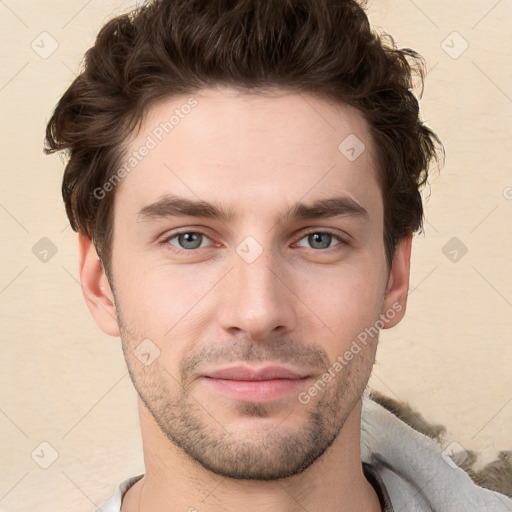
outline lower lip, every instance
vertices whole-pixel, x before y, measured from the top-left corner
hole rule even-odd
[[[203,380],[217,391],[238,400],[251,401],[268,401],[277,399],[286,395],[292,392],[297,392],[304,384],[307,378],[295,379],[275,379],[255,381],[233,380],[213,378],[205,377]]]

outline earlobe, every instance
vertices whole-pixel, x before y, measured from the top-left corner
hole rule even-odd
[[[103,265],[89,236],[83,233],[78,233],[79,255],[79,271],[82,290],[86,303],[98,326],[107,334],[114,336],[120,336],[114,299]]]
[[[388,281],[382,314],[384,318],[384,328],[389,328],[398,324],[405,314],[409,284],[410,268],[410,262],[413,232],[412,232],[398,242],[395,252]]]

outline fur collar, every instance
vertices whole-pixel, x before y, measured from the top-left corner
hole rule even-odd
[[[479,471],[471,469],[477,457],[474,452],[465,452],[464,459],[457,464],[457,456],[443,450],[441,443],[445,428],[441,425],[432,425],[408,405],[385,396],[374,391],[363,398],[363,406],[361,436],[361,452],[362,460],[376,466],[380,472],[394,505],[404,504],[404,510],[463,510],[467,511],[492,510],[512,511],[512,500],[505,498],[512,495],[512,451],[500,452],[498,459]],[[412,507],[411,503],[418,503],[417,509]]]

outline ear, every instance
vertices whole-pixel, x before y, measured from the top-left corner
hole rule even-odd
[[[114,336],[120,336],[114,299],[103,265],[89,236],[83,233],[79,232],[78,236],[79,250],[79,271],[82,290],[87,305],[98,326],[107,334]]]
[[[396,247],[388,281],[382,314],[384,321],[384,328],[388,328],[393,327],[401,321],[405,314],[409,284],[411,250],[413,233],[411,233],[399,241]]]

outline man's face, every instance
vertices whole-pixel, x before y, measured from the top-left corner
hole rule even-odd
[[[123,348],[130,374],[141,399],[166,437],[208,470],[235,478],[274,479],[296,474],[308,467],[330,446],[365,389],[374,359],[377,337],[368,337],[349,361],[344,355],[363,332],[373,327],[389,306],[384,300],[388,278],[383,240],[383,203],[376,177],[375,151],[366,124],[358,111],[305,95],[256,96],[237,94],[230,89],[209,89],[193,96],[198,103],[186,109],[189,96],[176,96],[153,107],[128,147],[126,162],[137,150],[139,159],[115,191],[112,285]],[[223,218],[206,215],[211,211],[179,213],[170,201],[178,199],[209,202],[233,217]],[[293,209],[299,202],[308,207],[335,197],[343,200],[323,204],[338,209],[339,216],[315,215],[320,209],[298,216]],[[171,130],[166,124],[178,108]],[[342,361],[342,369],[334,370],[334,361]],[[324,378],[330,367],[330,379]]]

